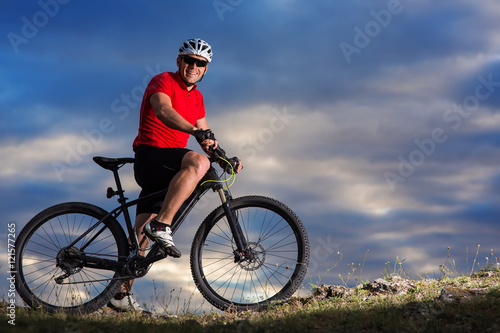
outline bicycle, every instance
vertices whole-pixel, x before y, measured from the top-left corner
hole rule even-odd
[[[62,203],[45,209],[30,220],[20,233],[16,241],[16,288],[23,301],[32,308],[40,308],[49,312],[62,311],[69,313],[92,313],[106,304],[120,288],[123,282],[145,276],[155,262],[167,257],[156,243],[150,246],[146,256],[139,255],[140,249],[128,209],[142,201],[163,198],[167,189],[130,201],[125,197],[118,171],[124,165],[134,163],[134,158],[117,158],[93,157],[95,163],[113,173],[117,191],[110,187],[106,190],[108,199],[118,195],[119,206],[110,212],[89,203],[75,202]],[[176,232],[201,197],[210,189],[219,194],[222,204],[211,212],[203,221],[195,234],[190,253],[190,264],[192,276],[199,291],[208,302],[222,310],[254,310],[273,301],[290,298],[301,284],[306,273],[310,254],[309,243],[306,231],[299,217],[283,203],[271,198],[260,196],[246,196],[233,199],[223,179],[224,172],[219,176],[212,165],[192,194],[184,203],[177,213],[172,224],[172,233]],[[234,178],[235,173],[232,167],[235,158],[229,159],[220,147],[213,152],[211,163],[217,162]],[[116,219],[123,213],[128,239],[124,229]]]

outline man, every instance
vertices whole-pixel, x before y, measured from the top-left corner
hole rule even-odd
[[[142,189],[140,197],[144,196],[162,189],[169,187],[163,202],[147,202],[137,206],[135,228],[140,247],[144,248],[149,242],[142,232],[150,239],[160,244],[162,251],[172,257],[179,258],[182,254],[176,247],[172,239],[170,227],[175,214],[182,204],[190,195],[210,167],[210,161],[205,155],[186,149],[190,135],[195,136],[204,151],[210,156],[210,148],[218,145],[210,130],[205,115],[205,109],[202,95],[197,89],[196,83],[202,80],[212,59],[212,51],[210,45],[201,39],[187,39],[180,47],[177,59],[178,72],[166,72],[156,75],[149,83],[144,93],[141,108],[139,130],[133,144],[136,159],[134,167],[135,179]],[[122,286],[122,290],[110,301],[109,306],[120,311],[144,311],[129,293],[133,280]],[[241,170],[241,162],[236,168],[237,173]]]

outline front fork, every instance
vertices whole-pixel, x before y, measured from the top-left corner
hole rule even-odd
[[[240,262],[246,255],[247,247],[247,243],[236,214],[231,210],[230,205],[232,198],[230,194],[226,190],[222,189],[217,189],[222,203],[222,207],[224,211],[226,216],[234,239],[237,249],[233,252],[235,256],[235,262]]]

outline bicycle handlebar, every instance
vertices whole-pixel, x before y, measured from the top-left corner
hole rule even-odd
[[[215,149],[211,148],[210,150],[212,157],[211,155],[210,161],[213,162],[219,162],[220,160],[224,162],[225,164],[224,166],[220,164],[219,165],[223,168],[225,172],[229,174],[233,174],[240,160],[236,156],[229,158],[227,156],[225,151],[219,146]]]
[[[226,152],[218,145],[217,148],[213,148],[211,145],[208,149],[209,154],[211,155],[210,160],[211,163],[215,162],[219,162],[219,165],[223,168],[225,172],[232,175],[234,172],[240,161],[236,156],[229,158],[226,156]],[[201,143],[206,140],[212,140],[217,141],[213,133],[210,129],[205,130],[203,129],[198,129],[193,134],[198,142],[198,143],[202,144]],[[224,161],[225,165],[222,164]]]

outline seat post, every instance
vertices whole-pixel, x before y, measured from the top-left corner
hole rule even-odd
[[[127,229],[134,248],[135,247],[138,248],[138,241],[133,227],[131,218],[128,209],[124,206],[126,202],[127,198],[125,198],[124,193],[119,176],[118,172],[118,168],[113,168],[112,170],[115,180],[119,197],[118,201],[121,205],[123,209],[122,210],[125,220]]]
[[[119,197],[118,201],[121,205],[121,203],[125,203],[126,199],[124,196],[124,191],[122,187],[118,172],[118,168],[114,168],[110,171],[112,171],[115,181],[117,188],[117,190]]]

